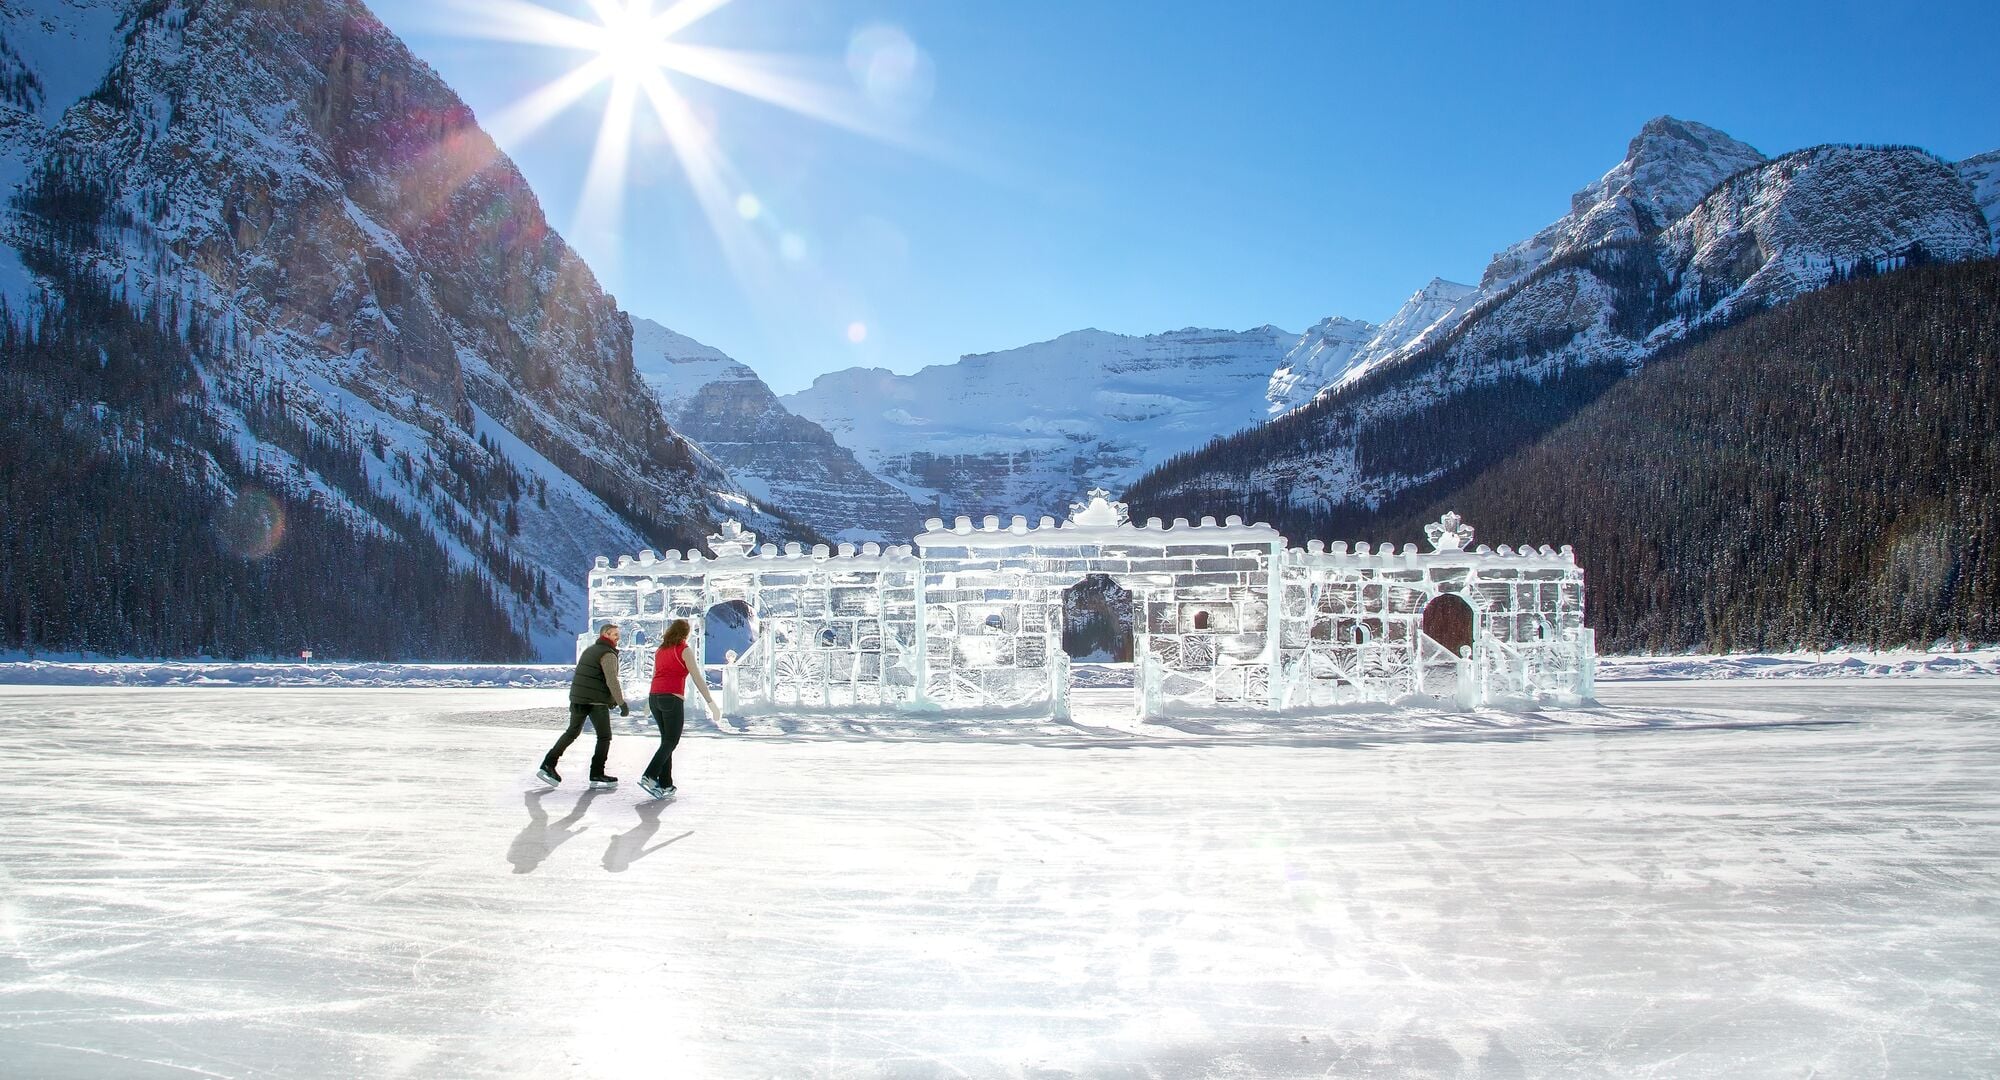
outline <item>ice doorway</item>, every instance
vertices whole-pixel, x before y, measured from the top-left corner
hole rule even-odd
[[[1062,597],[1062,645],[1066,654],[1076,663],[1123,664],[1133,662],[1134,606],[1132,594],[1106,574],[1092,573],[1066,589]]]
[[[1136,712],[1137,670],[1134,661],[1135,597],[1107,574],[1093,572],[1063,591],[1060,615],[1063,651],[1069,659],[1067,686],[1059,689],[1066,698],[1065,713],[1093,723],[1118,724]]]
[[[1472,645],[1474,632],[1474,612],[1468,602],[1458,595],[1446,593],[1436,596],[1425,606],[1422,616],[1422,632],[1440,645],[1453,657],[1461,656],[1461,650]]]
[[[703,619],[703,662],[707,665],[721,665],[733,662],[746,654],[757,637],[756,621],[747,602],[739,599],[720,602],[709,608]]]

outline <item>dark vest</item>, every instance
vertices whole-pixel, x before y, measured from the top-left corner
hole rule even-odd
[[[584,650],[577,663],[570,688],[569,698],[571,702],[593,704],[612,704],[614,700],[602,667],[602,659],[608,653],[617,653],[617,648],[601,638]]]

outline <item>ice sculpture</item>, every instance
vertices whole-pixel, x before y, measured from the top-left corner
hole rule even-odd
[[[1312,709],[1426,697],[1472,706],[1509,700],[1575,703],[1591,697],[1595,666],[1594,635],[1583,625],[1584,581],[1570,548],[1469,548],[1473,531],[1454,513],[1426,528],[1432,548],[1311,543],[1299,550],[1266,523],[1130,521],[1125,505],[1094,489],[1064,520],[932,519],[911,546],[758,546],[756,536],[730,521],[700,550],[598,559],[590,577],[590,623],[623,622],[633,646],[625,675],[636,692],[650,679],[651,646],[674,618],[688,618],[700,636],[704,615],[718,605],[740,602],[751,612],[755,640],[723,668],[723,707],[732,713],[895,708],[1067,714],[1071,671],[1063,640],[1065,595],[1085,581],[1114,583],[1108,594],[1129,605],[1135,711]]]

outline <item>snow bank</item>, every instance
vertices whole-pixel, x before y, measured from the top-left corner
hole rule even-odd
[[[0,685],[146,686],[543,688],[567,686],[571,665],[539,665],[146,661],[69,660],[0,661]],[[1955,652],[1899,651],[1608,657],[1600,658],[1599,682],[1797,678],[2000,678],[2000,647]],[[1079,663],[1073,670],[1077,689],[1123,688],[1132,686],[1132,666]],[[1314,710],[1351,722],[1355,710]],[[1295,727],[1300,717],[1296,712],[1278,720],[1283,726]],[[856,716],[856,720],[882,720],[887,716]]]
[[[1710,655],[1599,657],[1598,682],[1629,681],[1803,678],[1959,678],[2000,676],[2000,647],[1953,652],[1899,651],[1848,651]]]
[[[370,687],[439,688],[470,687],[537,688],[567,686],[571,665],[527,665],[247,662],[71,662],[29,661],[0,664],[0,685],[314,687]]]

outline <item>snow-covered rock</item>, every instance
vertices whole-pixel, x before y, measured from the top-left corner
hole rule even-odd
[[[1570,213],[1530,237],[1496,254],[1482,277],[1481,290],[1487,297],[1500,294],[1551,260],[1608,242],[1626,241],[1652,235],[1686,214],[1723,179],[1766,160],[1758,150],[1706,125],[1662,115],[1646,123],[1628,146],[1625,157],[1599,179],[1572,195]]]
[[[834,540],[853,542],[903,542],[919,530],[923,514],[910,496],[869,472],[822,427],[789,411],[751,368],[710,347],[643,318],[634,318],[634,365],[652,388],[668,421],[726,469],[736,484],[760,499],[783,507]]]
[[[1371,371],[1418,351],[1454,326],[1482,295],[1480,289],[1434,278],[1401,306],[1394,316],[1379,326],[1338,318],[1327,319],[1306,334],[1272,378],[1268,394],[1271,414],[1276,416],[1313,399],[1318,393],[1352,382]]]
[[[1267,390],[1271,414],[1281,413],[1305,401],[1353,367],[1380,328],[1364,321],[1340,317],[1329,317],[1309,329],[1286,355],[1270,379]]]
[[[1972,191],[1974,199],[1982,211],[1989,227],[1992,251],[2000,255],[2000,149],[1960,161],[1955,169]]]
[[[128,6],[126,0],[70,0],[36,3],[7,0],[0,2],[0,194],[12,195],[33,165],[51,150],[52,129],[71,106],[101,83],[116,53],[117,31]],[[17,311],[29,303],[36,291],[34,281],[13,248],[0,243],[0,296]]]
[[[1659,236],[1659,263],[1680,282],[1676,302],[1698,322],[1756,307],[1779,303],[1827,284],[1830,269],[1868,260],[1883,262],[1920,250],[1925,257],[1949,261],[1978,257],[1989,252],[1992,238],[1970,187],[1950,165],[1917,148],[1830,145],[1795,151],[1729,178]]]
[[[633,316],[633,368],[644,377],[670,421],[675,420],[703,390],[715,383],[762,382],[753,370],[719,350],[643,317]]]
[[[1267,414],[1271,374],[1299,343],[1301,336],[1267,325],[1244,332],[1194,329],[1137,337],[1090,329],[1003,352],[973,355],[906,376],[879,369],[849,369],[821,376],[808,389],[781,399],[790,409],[823,427],[873,472],[913,495],[928,511],[942,515],[1063,514],[1078,493],[1100,485],[1116,492],[1152,464],[1258,421]]]

